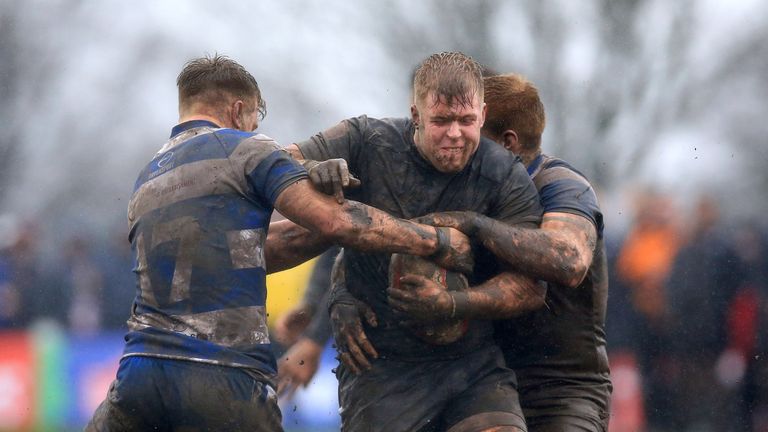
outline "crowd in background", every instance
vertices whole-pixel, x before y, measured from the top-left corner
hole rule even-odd
[[[768,346],[768,263],[764,228],[754,221],[725,220],[715,198],[703,196],[686,213],[671,196],[655,193],[648,193],[638,197],[632,224],[624,234],[608,240],[611,277],[606,325],[609,349],[613,354],[630,353],[635,357],[640,371],[646,422],[654,430],[689,430],[693,431],[768,430],[768,367],[764,355]]]
[[[653,431],[768,430],[768,365],[765,359],[768,337],[768,248],[764,227],[758,221],[725,219],[715,199],[703,196],[689,211],[667,194],[648,192],[637,197],[628,229],[620,233],[609,229],[607,241],[611,273],[606,329],[611,358],[633,358],[639,372],[642,395],[640,399],[645,429]],[[41,320],[53,321],[73,333],[83,334],[124,329],[134,292],[133,259],[124,232],[105,242],[83,235],[72,237],[57,251],[47,250],[42,228],[32,220],[25,220],[2,232],[0,255],[0,329],[24,329]],[[613,215],[605,215],[608,226]]]

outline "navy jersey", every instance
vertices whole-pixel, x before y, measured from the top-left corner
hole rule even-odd
[[[604,325],[606,312],[608,283],[606,258],[603,240],[603,218],[594,189],[583,175],[564,161],[541,154],[528,168],[539,193],[545,214],[553,212],[570,213],[584,217],[595,226],[598,237],[592,264],[583,282],[576,289],[550,283],[546,298],[546,306],[522,317],[497,322],[497,337],[510,367],[516,371],[520,385],[521,401],[524,409],[536,399],[547,400],[554,397],[568,397],[587,399],[606,411],[610,384]],[[547,385],[542,382],[557,382],[557,385]],[[576,385],[580,382],[590,386]],[[591,415],[601,415],[597,411]]]
[[[169,140],[139,175],[128,209],[130,239],[136,259],[137,293],[130,318],[124,356],[138,355],[188,360],[237,367],[253,368],[268,375],[276,373],[276,363],[270,348],[265,309],[266,293],[263,248],[274,203],[284,188],[307,176],[307,172],[267,136],[222,128],[206,121],[190,121],[175,127]]]
[[[362,181],[360,188],[350,191],[348,197],[381,209],[398,217],[408,219],[439,211],[470,210],[513,224],[537,226],[541,217],[541,208],[536,190],[523,165],[516,157],[494,142],[483,138],[476,152],[462,171],[454,174],[440,173],[419,154],[413,141],[414,127],[411,119],[376,119],[362,116],[343,121],[338,125],[298,145],[305,158],[320,160],[339,157],[347,160],[350,171]],[[347,249],[345,253],[346,286],[351,293],[371,306],[378,318],[378,327],[365,327],[366,334],[382,357],[419,360],[458,357],[493,342],[491,321],[472,320],[466,335],[454,343],[440,346],[427,344],[398,323],[399,319],[388,305],[386,293],[390,254],[369,254]],[[487,277],[494,272],[495,259],[478,259],[481,268],[476,273]]]

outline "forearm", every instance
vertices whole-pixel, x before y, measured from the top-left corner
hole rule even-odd
[[[461,319],[467,318],[480,319],[505,319],[521,315],[543,306],[546,293],[546,285],[527,276],[510,272],[502,272],[484,283],[471,287],[467,291],[451,292],[454,301],[452,313],[453,317]]]
[[[330,311],[335,303],[354,303],[357,299],[346,289],[346,271],[344,261],[344,249],[341,249],[339,253],[336,256],[332,266],[331,275],[331,281],[327,296],[325,298],[327,310]]]
[[[318,233],[302,227],[288,220],[270,223],[264,254],[265,258],[267,273],[272,273],[288,269],[298,265],[318,255],[331,246],[331,241]]]
[[[568,234],[558,230],[524,228],[510,225],[484,216],[478,216],[474,229],[473,236],[477,240],[501,261],[537,279],[544,280],[566,286],[573,287],[577,286],[583,279],[591,261],[591,256],[584,252]]]
[[[275,209],[291,220],[311,231],[316,231],[333,243],[353,248],[362,252],[393,253],[404,253],[429,258],[446,268],[462,271],[471,271],[473,262],[468,238],[456,230],[434,227],[396,218],[382,211],[355,201],[345,200],[342,204],[327,195],[321,194],[314,190],[307,181],[299,181],[284,189],[275,202]]]
[[[439,245],[435,229],[430,226],[395,218],[382,211],[355,201],[347,201],[340,210],[339,216],[335,221],[335,227],[331,231],[335,241],[342,246],[347,246],[365,252],[404,253],[419,256],[428,256],[436,253]]]

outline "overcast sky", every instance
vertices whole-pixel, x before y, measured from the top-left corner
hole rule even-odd
[[[185,60],[208,53],[223,53],[242,63],[258,78],[269,112],[259,130],[285,144],[306,138],[344,118],[365,113],[374,116],[407,116],[410,69],[430,53],[460,49],[501,72],[523,72],[539,86],[549,114],[544,149],[570,160],[600,185],[606,207],[618,213],[625,206],[626,190],[649,185],[690,195],[710,189],[746,213],[765,210],[765,177],[743,174],[766,166],[767,63],[768,3],[759,0],[721,1],[477,1],[200,1],[64,1],[19,0],[0,3],[0,28],[5,66],[0,66],[0,83],[8,101],[0,110],[0,119],[13,138],[3,140],[0,155],[7,158],[0,213],[51,220],[76,230],[124,228],[126,206],[136,174],[162,144],[177,119],[175,79]]]

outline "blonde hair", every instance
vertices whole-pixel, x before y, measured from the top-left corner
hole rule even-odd
[[[483,98],[483,91],[482,66],[470,57],[460,52],[441,52],[430,56],[419,65],[414,74],[413,87],[415,101],[424,100],[429,92],[433,92],[438,99],[449,103],[458,103],[462,105],[472,105],[474,95],[479,95],[481,103]]]

